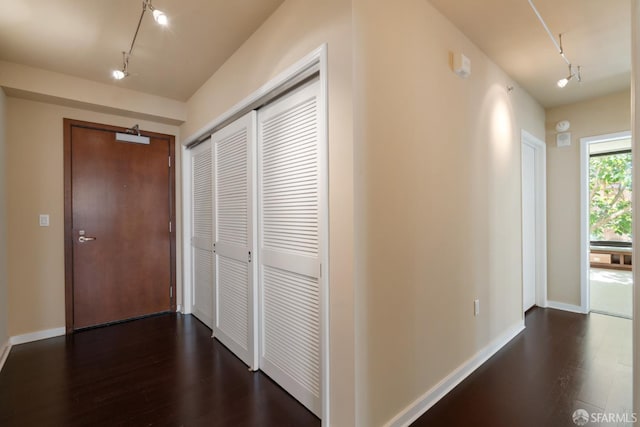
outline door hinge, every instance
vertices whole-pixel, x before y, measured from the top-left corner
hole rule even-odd
[[[169,221],[169,233],[172,233],[172,223],[173,222]]]
[[[170,298],[173,298],[173,286],[170,286]]]
[[[251,263],[252,261],[252,254],[250,250],[248,253],[248,262]]]
[[[168,166],[171,167],[172,165],[172,159],[170,155],[168,158]]]

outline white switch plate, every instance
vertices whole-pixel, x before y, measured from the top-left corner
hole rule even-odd
[[[562,132],[564,133],[559,133],[556,135],[557,145],[558,148],[569,147],[571,146],[571,133],[569,132]]]
[[[477,300],[474,300],[474,316],[478,316],[480,313],[480,303],[479,299],[475,299]]]
[[[48,227],[50,222],[49,221],[49,215],[47,214],[41,214],[39,217],[39,225],[42,227]]]

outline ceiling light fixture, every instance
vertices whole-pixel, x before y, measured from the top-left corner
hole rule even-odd
[[[560,88],[565,88],[569,81],[573,76],[571,74],[569,77],[558,80],[557,85]]]
[[[560,55],[569,67],[569,76],[565,78],[558,80],[557,85],[560,88],[564,88],[574,76],[578,82],[582,82],[581,73],[581,67],[577,65],[577,73],[574,73],[571,61],[567,57],[564,51],[562,44],[562,34],[559,34],[559,43],[555,38],[553,34],[548,27],[546,23],[537,9],[532,0],[527,0],[549,37],[558,51]]]
[[[169,21],[167,15],[162,11],[157,9],[152,5],[151,0],[143,0],[142,5],[142,11],[128,52],[124,51],[122,52],[123,56],[123,64],[121,69],[112,70],[112,77],[117,80],[121,80],[128,76],[129,76],[128,67],[129,59],[133,51],[134,47],[140,28],[142,21],[147,9],[151,11],[154,19],[159,25],[167,26]]]
[[[169,25],[168,24],[168,19],[167,15],[163,12],[159,10],[155,9],[152,8],[150,4],[149,5],[151,10],[155,21],[159,24],[165,26]]]
[[[560,89],[566,87],[570,80],[575,77],[578,82],[581,82],[581,67],[577,65],[577,70],[575,73],[571,64],[569,64],[569,75],[566,77],[559,80],[558,79],[557,85]]]
[[[129,75],[128,70],[128,57],[127,53],[123,51],[122,53],[123,57],[123,64],[122,69],[119,69],[113,70],[112,74],[113,78],[117,80],[121,80],[128,76]]]

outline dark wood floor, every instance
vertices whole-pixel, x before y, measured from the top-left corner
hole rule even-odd
[[[321,421],[262,373],[253,373],[221,344],[210,338],[210,330],[192,316],[164,315],[82,332],[69,337],[55,338],[13,347],[0,376],[0,426],[224,426],[319,426]]]
[[[595,314],[581,315],[556,310],[533,308],[526,315],[526,330],[517,337],[415,422],[412,426],[449,427],[461,426],[514,427],[576,427],[571,416],[576,409],[598,412],[627,414],[631,417],[632,370],[631,320]],[[609,423],[605,426],[624,426],[632,424]],[[589,422],[587,426],[597,425]]]
[[[320,426],[318,419],[262,373],[252,373],[220,343],[210,338],[210,330],[191,316],[165,315],[78,333],[70,337],[55,338],[14,347],[0,375],[0,426]],[[583,408],[589,411],[622,413],[631,411],[631,324],[630,320],[594,314],[587,316],[548,309],[533,309],[526,316],[527,329],[415,422],[413,426],[574,427],[571,415],[575,409]]]

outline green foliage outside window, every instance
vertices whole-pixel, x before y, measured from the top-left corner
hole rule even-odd
[[[589,183],[590,195],[590,228],[591,240],[631,241],[632,227],[632,158],[631,153],[619,153],[590,157],[590,179]]]

